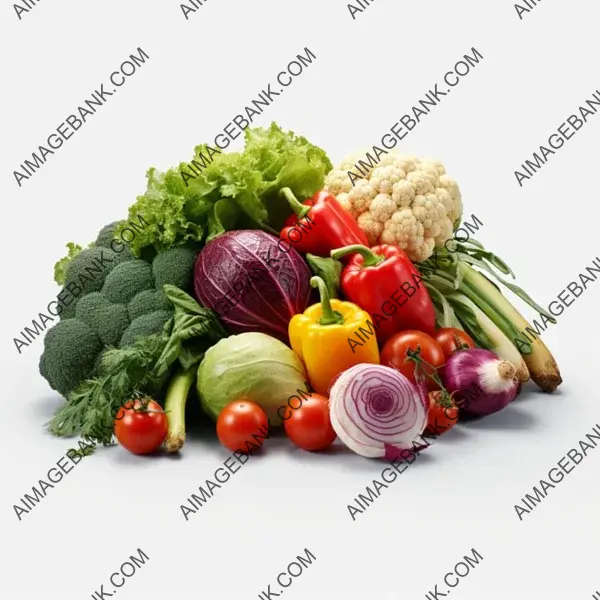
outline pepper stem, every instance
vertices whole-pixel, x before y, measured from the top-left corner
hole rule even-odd
[[[364,267],[376,266],[385,260],[385,256],[376,254],[370,249],[362,245],[350,245],[331,251],[330,256],[337,260],[349,254],[360,254],[364,260]]]
[[[328,290],[324,281],[320,276],[314,276],[310,278],[310,283],[313,288],[319,288],[322,312],[322,316],[319,321],[322,326],[334,324],[344,324],[344,319],[342,314],[332,309]]]
[[[280,195],[284,196],[290,206],[299,219],[303,218],[307,215],[311,208],[310,206],[306,206],[299,202],[289,187],[285,187],[280,190]]]

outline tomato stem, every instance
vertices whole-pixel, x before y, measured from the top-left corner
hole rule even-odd
[[[415,378],[420,380],[423,372],[439,386],[440,390],[439,401],[436,403],[446,408],[454,408],[456,404],[453,398],[454,393],[449,393],[440,378],[436,367],[421,357],[421,350],[420,346],[417,346],[417,350],[408,349],[406,361],[411,361],[415,363]],[[427,365],[432,370],[432,374],[423,368],[423,364]]]
[[[408,347],[406,361],[411,361],[415,363],[415,373],[421,374],[422,371],[439,386],[442,390],[447,392],[437,372],[437,368],[433,365],[421,357],[421,349],[418,345],[416,351]],[[432,374],[422,367],[423,364],[427,365],[432,371]]]

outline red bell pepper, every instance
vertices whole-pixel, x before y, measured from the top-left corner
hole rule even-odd
[[[380,245],[370,249],[364,246],[350,246],[330,252],[332,257],[338,259],[349,254],[353,255],[343,270],[341,277],[341,288],[345,297],[351,302],[359,306],[371,315],[378,342],[382,345],[395,333],[407,329],[415,329],[433,336],[435,329],[435,313],[433,304],[419,273],[403,250],[393,245]]]
[[[289,188],[283,188],[280,193],[285,197],[294,212],[286,221],[284,227],[280,233],[280,238],[289,243],[298,251],[302,253],[309,253],[324,257],[329,257],[331,250],[344,246],[357,244],[368,245],[368,239],[351,215],[347,213],[333,195],[323,190],[316,192],[312,198],[300,203]]]

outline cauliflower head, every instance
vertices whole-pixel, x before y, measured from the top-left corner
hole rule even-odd
[[[444,166],[438,161],[389,151],[364,177],[357,176],[355,165],[362,156],[352,155],[344,159],[340,166],[329,173],[325,181],[325,189],[333,194],[366,234],[371,245],[384,244],[394,244],[403,249],[414,263],[424,261],[432,255],[435,247],[441,247],[452,235],[455,228],[459,225],[462,213],[462,202],[459,187],[446,173]],[[350,178],[349,171],[355,176]]]

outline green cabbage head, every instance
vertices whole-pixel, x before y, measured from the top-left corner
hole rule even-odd
[[[281,341],[266,334],[255,332],[247,332],[222,339],[208,350],[198,369],[197,390],[203,409],[216,420],[225,406],[234,400],[247,399],[259,405],[265,412],[272,426],[281,425],[282,420],[277,410],[283,406],[287,406],[288,400],[292,395],[299,396],[300,390],[309,391],[304,365],[293,351]],[[291,404],[298,404],[295,398]],[[283,409],[279,413],[286,415]]]

